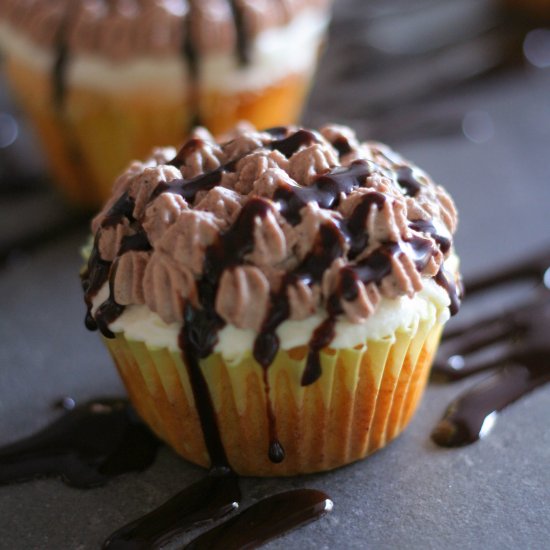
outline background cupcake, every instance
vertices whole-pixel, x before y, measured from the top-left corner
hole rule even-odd
[[[319,132],[288,127],[265,132],[241,129],[221,144],[201,129],[181,150],[159,149],[146,163],[134,163],[117,181],[112,198],[93,222],[94,246],[83,278],[90,329],[99,326],[139,414],[185,458],[202,465],[229,466],[239,473],[251,475],[284,475],[332,469],[368,455],[398,435],[410,420],[424,387],[443,323],[458,308],[456,259],[451,245],[457,217],[451,198],[425,174],[380,143],[359,143],[349,128],[328,125]]]
[[[233,0],[148,0],[78,1],[6,0],[0,4],[0,43],[13,89],[34,123],[50,161],[54,176],[71,200],[84,205],[98,205],[109,196],[112,181],[130,159],[145,156],[154,145],[181,143],[191,126],[199,121],[216,133],[224,131],[241,119],[248,119],[261,126],[290,123],[297,119],[311,78],[321,41],[328,22],[328,0],[306,0],[293,2]]]

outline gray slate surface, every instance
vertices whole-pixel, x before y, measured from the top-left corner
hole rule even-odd
[[[538,390],[501,414],[493,432],[485,440],[466,448],[450,450],[435,448],[428,435],[450,400],[473,381],[429,387],[419,411],[408,430],[390,446],[366,460],[330,473],[289,479],[247,479],[243,481],[244,507],[263,496],[295,487],[313,487],[327,491],[336,503],[331,515],[274,542],[265,548],[479,549],[548,548],[550,537],[550,432],[548,425],[550,386]],[[422,109],[459,113],[482,110],[492,118],[494,137],[477,145],[458,132],[453,135],[399,140],[399,149],[445,185],[455,198],[461,215],[457,246],[466,276],[517,258],[550,243],[550,71],[518,69],[464,90],[458,90]],[[0,271],[0,446],[45,427],[58,413],[49,406],[60,397],[69,394],[81,402],[92,397],[121,394],[123,390],[112,365],[97,336],[86,331],[82,322],[84,309],[77,274],[80,263],[78,249],[87,233],[81,229],[31,254],[18,256]],[[203,474],[201,469],[188,464],[164,448],[153,467],[144,473],[124,475],[103,488],[87,491],[71,489],[53,478],[0,488],[0,549],[97,549],[108,534],[128,521],[148,511]],[[322,104],[322,89],[316,88],[308,118],[314,121],[325,115],[315,108]],[[338,119],[337,104],[328,115]]]

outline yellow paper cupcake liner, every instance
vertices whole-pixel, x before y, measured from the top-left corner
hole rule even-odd
[[[427,379],[442,327],[425,319],[407,330],[399,330],[391,337],[367,342],[352,349],[326,349],[321,352],[322,375],[314,384],[304,387],[300,383],[307,356],[306,347],[279,351],[268,371],[271,403],[275,414],[278,436],[286,452],[286,459],[280,464],[271,463],[268,457],[269,436],[265,391],[261,368],[249,354],[236,364],[227,364],[219,354],[213,354],[199,363],[210,391],[223,443],[231,466],[240,475],[291,475],[332,469],[360,459],[384,446],[404,429],[416,409]],[[163,348],[154,348],[117,334],[115,339],[105,341],[114,359],[136,410],[158,435],[188,460],[206,467],[210,465],[186,368],[180,353]]]

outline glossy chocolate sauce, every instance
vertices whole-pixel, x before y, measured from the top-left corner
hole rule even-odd
[[[397,171],[397,180],[400,185],[404,188],[407,195],[413,197],[417,195],[421,188],[420,182],[415,178],[413,170],[409,166],[400,167]]]
[[[478,373],[490,371],[489,376],[465,392],[450,404],[444,416],[432,433],[432,439],[441,446],[453,447],[473,443],[488,433],[495,421],[499,411],[539,386],[550,382],[550,294],[548,287],[547,275],[550,264],[550,254],[539,254],[511,267],[483,277],[466,285],[469,300],[510,283],[534,281],[539,283],[532,290],[528,301],[497,315],[479,318],[469,325],[447,333],[432,371],[436,376],[451,380],[459,380]]]
[[[85,301],[87,308],[85,324],[89,330],[95,330],[99,328],[103,335],[109,338],[115,337],[107,326],[122,314],[124,307],[116,302],[114,298],[113,285],[116,272],[116,263],[104,260],[100,257],[98,242],[102,229],[113,228],[127,220],[131,223],[135,222],[133,217],[134,201],[128,194],[124,192],[111,208],[104,219],[94,239],[94,243],[87,267],[81,277]],[[151,247],[141,227],[137,234],[123,239],[118,255],[133,250],[147,250]],[[102,303],[94,317],[91,312],[93,299],[106,282],[109,282],[109,296],[106,302]]]
[[[242,512],[196,538],[184,547],[185,550],[238,550],[255,548],[295,528],[317,519],[332,510],[333,504],[329,497],[321,491],[306,489],[298,489],[274,495],[259,501]]]
[[[41,477],[59,476],[68,485],[80,488],[91,488],[103,485],[112,478],[127,472],[144,470],[153,463],[161,443],[135,414],[128,402],[122,399],[98,399],[79,406],[69,397],[56,405],[65,409],[64,415],[48,427],[28,438],[0,449],[0,485],[21,482]],[[158,548],[179,535],[219,519],[237,509],[241,498],[238,478],[229,467],[214,467],[204,478],[182,490],[155,510],[117,530],[105,541],[103,548],[111,550],[138,550]],[[245,544],[257,546],[321,516],[333,507],[328,497],[318,491],[302,489],[269,497],[258,502],[231,520],[206,533],[192,543],[192,548],[205,548],[203,540],[211,541],[211,548],[243,548]],[[226,460],[223,450],[208,448],[219,464]],[[238,533],[243,526],[247,529],[247,533]],[[224,529],[223,539],[219,538],[220,529]],[[227,540],[228,547],[222,540]]]
[[[121,528],[114,533],[105,541],[103,548],[110,550],[132,550],[157,548],[166,543],[174,537],[221,518],[238,508],[241,497],[238,479],[230,470],[213,472],[209,475],[187,487],[153,511]]]
[[[153,463],[160,442],[135,414],[127,401],[118,399],[100,399],[75,407],[72,400],[66,398],[65,403],[67,410],[64,415],[48,427],[32,436],[0,449],[0,484],[19,482],[46,476],[60,476],[65,483],[75,487],[88,488],[103,485],[113,477],[127,472],[144,470]]]

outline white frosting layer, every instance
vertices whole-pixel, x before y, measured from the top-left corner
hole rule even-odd
[[[302,12],[290,21],[288,25],[265,30],[256,37],[251,46],[251,62],[245,66],[240,65],[234,52],[201,56],[199,84],[202,89],[232,92],[251,90],[266,87],[292,74],[308,74],[313,70],[318,50],[329,20],[326,10],[307,9]],[[122,63],[114,63],[102,58],[87,54],[71,56],[67,72],[68,85],[103,91],[120,92],[142,90],[177,97],[191,84],[187,69],[179,54],[165,59],[153,58],[142,58]],[[50,71],[54,62],[53,52],[38,47],[24,34],[13,29],[4,23],[0,23],[0,45],[8,54],[21,59],[24,63],[40,71]]]
[[[344,319],[338,320],[336,324],[336,335],[329,347],[336,349],[349,348],[364,344],[367,340],[391,338],[398,329],[406,329],[416,324],[422,319],[431,319],[442,324],[448,320],[450,299],[446,291],[431,279],[425,282],[424,289],[410,298],[405,296],[397,299],[383,298],[375,311],[365,322],[357,324]],[[178,336],[181,326],[177,323],[167,324],[156,314],[143,305],[133,305],[125,308],[123,314],[109,326],[114,333],[123,332],[128,339],[146,342],[149,347],[164,347],[178,351]],[[229,364],[239,362],[243,355],[251,352],[256,334],[251,330],[243,330],[227,324],[219,333],[215,352],[220,353]],[[297,321],[289,320],[282,323],[277,330],[282,349],[289,349],[308,344],[314,330],[323,320],[327,314],[318,313],[304,320]],[[109,296],[106,284],[94,299],[94,308],[99,306]]]

